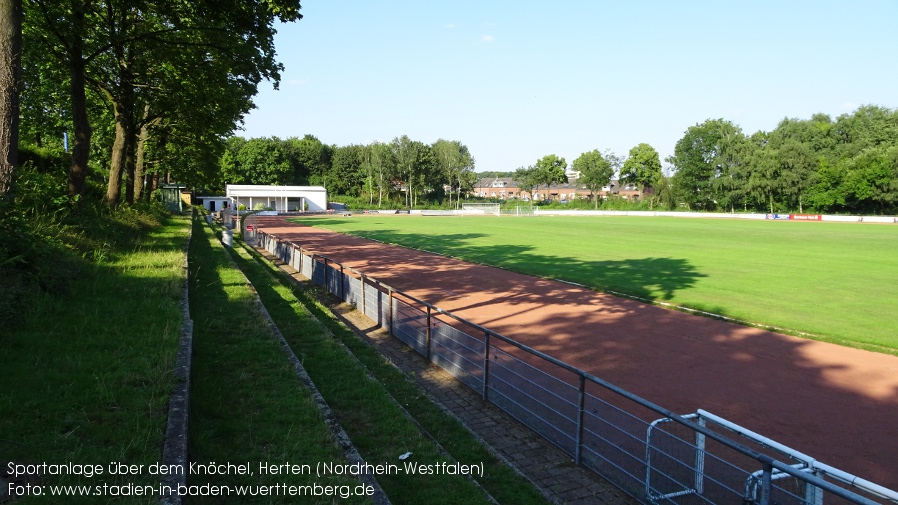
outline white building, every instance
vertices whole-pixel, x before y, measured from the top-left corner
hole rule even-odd
[[[231,199],[225,196],[198,196],[194,198],[198,204],[202,204],[208,211],[213,212],[221,211],[225,208],[230,206],[232,203]]]
[[[326,188],[319,186],[287,186],[265,185],[226,185],[226,195],[233,203],[233,208],[239,209],[241,204],[248,209],[253,209],[259,206],[272,209],[281,212],[306,211],[327,211],[327,197]]]

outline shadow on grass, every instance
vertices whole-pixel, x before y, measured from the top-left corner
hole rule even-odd
[[[533,246],[511,245],[477,245],[470,242],[487,236],[479,233],[442,234],[438,237],[418,235],[394,230],[379,230],[357,235],[389,244],[401,244],[405,247],[432,252],[471,262],[493,265],[516,272],[572,282],[601,291],[613,291],[648,300],[671,300],[677,291],[689,289],[704,275],[687,260],[680,258],[661,257],[600,261],[585,261],[574,256],[557,256],[537,254]],[[342,244],[338,254],[331,248],[327,248],[329,231],[319,236],[314,233],[304,233],[302,246],[314,251],[318,250],[325,254],[333,254],[336,260],[366,250],[365,242]],[[416,261],[405,254],[364,258],[365,267],[388,269],[399,261],[411,261],[414,267]],[[490,286],[474,283],[471,288],[490,290]],[[446,273],[434,269],[434,278],[443,278]],[[428,259],[427,263],[417,262],[418,266],[426,269]],[[427,276],[426,271],[415,274]]]
[[[194,322],[194,353],[192,378],[190,445],[191,460],[199,462],[248,462],[253,469],[264,463],[275,465],[287,462],[313,465],[317,462],[345,462],[345,457],[334,443],[308,390],[303,387],[260,314],[246,280],[204,225],[196,222],[190,254],[191,311]],[[211,474],[191,473],[187,485],[275,485],[306,486],[318,481],[312,475],[304,471],[287,475],[266,472],[258,475]],[[271,497],[233,496],[229,498],[193,496],[190,503],[271,503]],[[354,486],[359,482],[349,476],[338,475],[320,478],[321,485]],[[371,503],[361,497],[356,503]]]
[[[16,316],[14,324],[0,327],[0,368],[6,388],[0,402],[0,462],[19,461],[30,463],[104,465],[114,462],[149,465],[160,461],[174,363],[182,319],[179,305],[183,284],[183,251],[186,244],[186,229],[169,222],[156,240],[141,237],[138,255],[122,250],[135,247],[130,243],[113,252],[125,261],[96,263],[83,262],[68,294],[38,297],[26,310]],[[44,475],[41,484],[84,485],[96,483],[77,475]],[[157,484],[159,479],[144,472],[139,476],[109,476],[108,484]],[[146,499],[124,498],[122,503],[144,503]],[[162,254],[166,261],[157,261]]]

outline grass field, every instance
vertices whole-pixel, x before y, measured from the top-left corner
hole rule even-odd
[[[898,226],[848,223],[792,222],[646,217],[460,217],[360,216],[351,218],[321,217],[295,220],[302,223],[420,249],[529,274],[577,282],[602,291],[611,291],[728,316],[742,321],[774,326],[791,333],[807,333],[819,339],[898,355],[898,318],[893,317],[898,301]]]

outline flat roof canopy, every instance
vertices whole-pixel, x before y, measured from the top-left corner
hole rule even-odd
[[[313,211],[324,211],[327,207],[327,190],[321,186],[290,186],[268,185],[226,185],[226,196],[251,208],[260,202],[279,211],[305,210],[299,203],[291,203],[291,201],[300,201],[305,202],[306,210]]]

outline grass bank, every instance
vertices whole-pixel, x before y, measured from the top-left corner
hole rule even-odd
[[[190,429],[190,453],[192,461],[204,465],[209,463],[247,465],[247,474],[193,474],[188,477],[188,485],[197,490],[199,496],[190,496],[191,503],[333,503],[334,492],[319,497],[301,490],[301,486],[337,486],[336,497],[343,495],[345,503],[371,503],[367,497],[354,495],[360,480],[345,476],[316,477],[313,469],[320,463],[346,464],[346,459],[332,437],[308,390],[303,386],[259,311],[250,286],[215,237],[211,228],[196,220],[190,254],[191,312],[194,323],[194,345]],[[260,465],[279,467],[289,463],[301,471],[288,474],[261,471]],[[214,496],[202,486],[222,486],[230,496]],[[269,495],[238,496],[237,486],[249,486],[246,492],[265,493]]]
[[[173,218],[134,239],[117,245],[106,241],[104,248],[92,261],[80,261],[71,250],[59,248],[59,262],[78,265],[77,277],[68,281],[66,292],[35,295],[0,332],[0,368],[5,389],[0,397],[0,459],[6,471],[8,463],[29,464],[100,466],[93,476],[44,468],[40,477],[20,478],[18,484],[39,486],[44,496],[27,497],[15,503],[97,503],[111,498],[96,496],[53,498],[46,496],[54,485],[115,485],[157,486],[160,477],[150,474],[149,467],[159,461],[167,416],[167,401],[172,388],[172,373],[181,324],[180,300],[185,276],[184,265],[189,223],[185,218]],[[138,475],[113,474],[117,463],[144,466]],[[116,503],[156,503],[153,498],[134,496],[115,498]]]
[[[433,469],[456,462],[468,465],[483,465],[483,475],[476,477],[477,483],[500,503],[539,504],[547,503],[532,485],[496,458],[454,418],[446,414],[422,393],[413,381],[383,359],[377,352],[336,319],[317,298],[321,293],[309,284],[297,285],[250,249],[234,250],[234,258],[253,283],[268,310],[364,459],[371,464],[405,464],[397,458],[403,453],[411,453],[408,463]],[[489,503],[486,494],[468,479],[453,474],[379,475],[378,480],[393,503]]]

